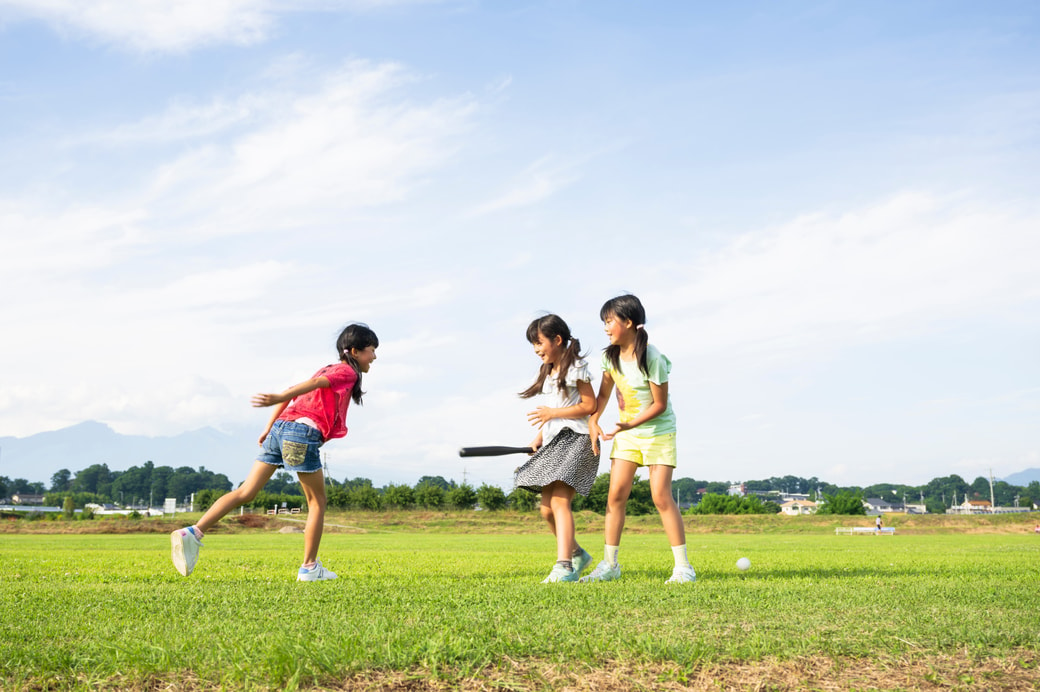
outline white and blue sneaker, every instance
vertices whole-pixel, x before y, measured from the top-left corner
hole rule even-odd
[[[589,553],[582,548],[580,548],[580,552],[576,555],[572,556],[573,571],[580,576],[591,563],[592,557]]]
[[[612,564],[605,560],[600,562],[592,572],[578,581],[585,583],[600,581],[611,581],[619,579],[621,575],[621,569],[619,564]]]
[[[692,583],[696,581],[696,575],[694,569],[691,565],[688,564],[684,567],[675,567],[671,576],[665,583],[671,584],[676,583]]]
[[[315,581],[336,579],[338,575],[322,566],[320,559],[316,559],[315,566],[309,569],[302,566],[298,570],[297,581],[301,581],[308,582]]]
[[[171,540],[171,559],[177,571],[185,577],[191,574],[197,563],[200,548],[203,544],[196,535],[194,527],[188,527],[174,531],[170,534]]]
[[[550,573],[541,583],[574,582],[578,580],[579,574],[575,569],[568,569],[564,566],[556,563]]]

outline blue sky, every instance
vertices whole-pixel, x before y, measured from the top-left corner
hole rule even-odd
[[[680,476],[735,481],[791,474],[842,484],[921,483],[940,475],[1004,475],[1040,465],[1040,211],[1037,204],[1040,118],[1040,11],[1033,2],[740,2],[736,3],[277,1],[99,2],[0,0],[0,322],[0,435],[24,436],[92,419],[127,434],[169,435],[207,425],[232,432],[261,429],[267,414],[248,407],[252,392],[284,389],[330,360],[339,327],[355,319],[369,323],[383,340],[363,408],[351,410],[349,436],[326,447],[330,472],[337,478],[366,476],[379,485],[432,475],[509,486],[516,459],[459,460],[455,449],[466,444],[525,444],[533,435],[518,397],[539,366],[523,335],[528,321],[548,310],[565,317],[595,363],[605,342],[597,312],[606,298],[636,292],[647,307],[650,340],[674,361],[670,390],[679,421]],[[221,469],[238,481],[251,465],[248,456]]]

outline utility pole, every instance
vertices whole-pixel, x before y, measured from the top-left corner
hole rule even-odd
[[[992,469],[991,467],[990,472],[989,480],[991,493],[991,512],[995,512],[996,507],[993,480]]]

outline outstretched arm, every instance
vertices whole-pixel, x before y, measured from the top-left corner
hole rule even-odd
[[[278,394],[264,393],[253,395],[252,402],[253,407],[264,407],[276,405],[268,422],[259,439],[259,444],[262,445],[274,423],[282,413],[292,399],[319,388],[330,388],[330,381],[325,377],[317,377],[293,386]]]

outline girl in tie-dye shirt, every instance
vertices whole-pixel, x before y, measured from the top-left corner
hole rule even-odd
[[[667,583],[690,583],[695,581],[695,572],[688,560],[682,516],[672,494],[672,478],[676,463],[676,423],[668,393],[668,381],[671,364],[668,358],[649,343],[645,328],[645,310],[636,295],[621,295],[606,302],[599,313],[610,341],[602,359],[603,374],[595,412],[588,422],[594,445],[598,439],[612,440],[610,484],[605,522],[604,560],[583,581],[610,581],[620,577],[621,571],[617,559],[627,503],[637,469],[645,465],[649,469],[651,493],[673,551],[674,569]],[[611,433],[604,433],[598,422],[612,391],[616,388],[619,419]]]

